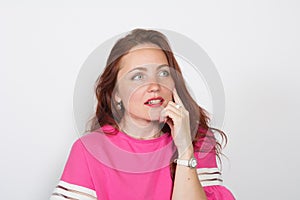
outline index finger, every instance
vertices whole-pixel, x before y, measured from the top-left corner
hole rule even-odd
[[[177,92],[176,88],[174,88],[173,91],[173,95],[175,103],[180,104],[178,105],[184,106],[183,103],[180,98]]]

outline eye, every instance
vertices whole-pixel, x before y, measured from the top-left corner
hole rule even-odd
[[[159,72],[159,76],[164,77],[170,76],[168,75],[170,74],[169,71],[165,70],[163,70]]]
[[[142,74],[138,74],[134,75],[131,79],[132,80],[140,80],[144,77],[143,76]]]

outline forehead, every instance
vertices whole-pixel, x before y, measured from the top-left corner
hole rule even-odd
[[[120,69],[119,71],[120,73],[125,72],[131,70],[136,67],[141,66],[152,65],[156,65],[158,66],[164,64],[168,64],[167,58],[162,49],[157,46],[158,45],[150,44],[142,44],[144,45],[139,45],[131,49],[128,54],[124,55],[121,59],[119,65],[120,65]]]

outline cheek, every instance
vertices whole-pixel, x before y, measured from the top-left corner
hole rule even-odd
[[[165,87],[170,89],[171,90],[173,89],[175,84],[173,79],[170,75],[169,77],[161,78],[159,81],[160,84]]]
[[[143,95],[142,91],[139,90],[139,87],[131,86],[133,85],[124,84],[119,88],[120,94],[120,96],[123,102],[124,103],[126,108],[133,107],[134,107],[138,104],[143,100]]]
[[[169,102],[167,101],[172,101],[173,97],[173,95],[172,91],[168,88],[166,88],[164,93],[164,97],[166,102],[165,103]]]
[[[118,92],[122,100],[124,100],[124,101],[129,99],[130,95],[131,97],[132,95],[136,89],[135,87],[129,84],[127,83],[129,82],[124,81],[119,83]]]
[[[165,100],[164,106],[167,106],[165,105],[169,102],[167,101],[172,101],[173,99],[173,91],[175,87],[175,85],[173,81],[173,80],[165,84],[164,85],[162,88],[162,92],[166,101]]]
[[[134,113],[138,115],[144,113],[145,109],[144,104],[143,106],[144,101],[143,103],[144,98],[143,97],[143,93],[137,90],[136,91],[132,91],[130,96],[128,96],[128,98],[126,102],[127,105],[125,109],[130,113]]]
[[[143,98],[143,92],[138,90],[131,90],[130,93],[129,97],[128,95],[128,100],[131,105],[135,106],[136,104],[140,104],[142,102]]]
[[[162,83],[161,84],[162,88],[163,88],[165,93],[170,93],[171,97],[172,96],[173,91],[175,87],[174,81],[172,79],[167,81],[166,81]]]

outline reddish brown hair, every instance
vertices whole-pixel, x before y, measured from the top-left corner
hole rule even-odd
[[[88,122],[87,131],[95,131],[101,127],[108,124],[114,127],[116,131],[105,134],[115,134],[119,130],[118,123],[123,116],[124,110],[119,110],[116,108],[117,104],[113,98],[114,89],[116,85],[118,72],[119,72],[119,63],[122,57],[128,53],[135,46],[148,43],[157,45],[165,53],[170,67],[175,70],[171,70],[171,75],[175,83],[175,86],[179,96],[182,100],[185,107],[188,111],[190,116],[190,126],[194,147],[196,151],[206,151],[205,149],[196,145],[196,142],[204,138],[209,138],[209,140],[213,145],[213,149],[220,160],[220,156],[222,148],[222,143],[227,143],[227,138],[224,132],[218,129],[210,127],[208,126],[209,120],[208,113],[205,109],[200,107],[190,95],[187,89],[179,66],[176,60],[166,37],[166,36],[159,32],[154,30],[134,29],[127,35],[117,41],[113,47],[107,60],[106,66],[103,72],[96,81],[95,88],[96,97],[98,101],[95,114],[92,119]],[[213,130],[218,131],[222,138],[222,142],[215,140],[214,134],[210,134]],[[171,174],[174,178],[175,165],[171,161]],[[166,123],[163,128],[163,132],[167,132],[171,130]],[[173,159],[177,157],[177,152],[173,155]]]

